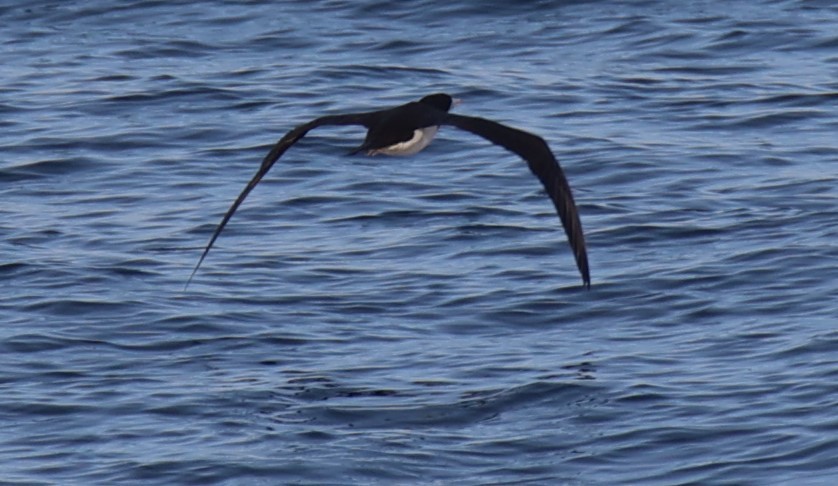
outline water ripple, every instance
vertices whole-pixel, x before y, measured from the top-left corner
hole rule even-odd
[[[835,381],[836,212],[836,9],[828,2],[792,0],[715,5],[648,2],[326,2],[174,3],[96,1],[81,3],[6,3],[0,9],[8,31],[0,43],[2,96],[0,246],[0,392],[2,480],[11,483],[83,483],[508,484],[830,484],[835,477]],[[561,161],[583,216],[594,288],[582,289],[559,219],[524,162],[477,137],[446,126],[429,149],[411,158],[347,157],[365,136],[360,127],[319,128],[287,152],[238,211],[187,292],[182,287],[214,227],[275,141],[294,126],[323,114],[375,109],[441,90],[465,100],[457,111],[496,120],[541,134]]]

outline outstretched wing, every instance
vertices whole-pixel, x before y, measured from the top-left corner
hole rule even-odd
[[[374,116],[377,112],[324,116],[298,126],[290,131],[276,143],[263,160],[257,172],[236,199],[226,213],[212,235],[203,253],[186,283],[184,290],[186,289],[223,229],[244,200],[276,162],[289,148],[313,129],[325,125],[360,125],[370,128]]]
[[[541,137],[482,118],[452,114],[448,114],[443,123],[471,132],[522,157],[527,163],[532,173],[538,177],[552,201],[561,220],[574,254],[577,265],[585,285],[590,289],[590,276],[584,236],[581,223],[570,187],[562,170],[548,146]]]

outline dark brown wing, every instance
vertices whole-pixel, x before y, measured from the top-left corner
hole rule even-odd
[[[303,137],[311,130],[318,127],[328,125],[360,125],[370,128],[377,112],[324,116],[298,126],[290,131],[276,143],[263,160],[257,172],[236,199],[228,210],[215,230],[198,262],[186,283],[184,289],[185,291],[223,229],[244,200],[276,162],[290,147]]]
[[[562,222],[585,286],[590,289],[590,276],[584,236],[582,226],[570,187],[562,170],[548,146],[541,137],[482,118],[448,114],[443,123],[471,132],[522,157],[527,163],[532,173],[538,177],[552,201]]]

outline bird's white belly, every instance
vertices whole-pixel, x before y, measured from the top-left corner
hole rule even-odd
[[[432,126],[414,130],[413,136],[407,141],[401,142],[382,148],[369,151],[369,155],[383,154],[388,155],[412,155],[420,151],[429,145],[437,132],[438,126]]]

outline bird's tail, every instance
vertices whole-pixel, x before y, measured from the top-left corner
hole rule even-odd
[[[364,144],[362,144],[362,145],[354,149],[353,149],[346,154],[348,156],[352,156],[357,155],[360,153],[365,153],[368,151],[369,147],[368,147]]]

